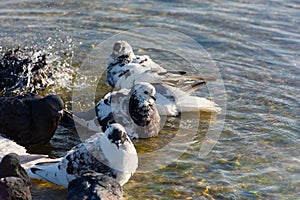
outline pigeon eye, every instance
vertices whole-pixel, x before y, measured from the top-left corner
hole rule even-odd
[[[54,104],[50,104],[50,107],[55,110],[56,110],[56,106]]]
[[[148,95],[149,94],[148,91],[144,91],[144,94]]]

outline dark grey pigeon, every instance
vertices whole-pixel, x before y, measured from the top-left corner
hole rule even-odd
[[[122,200],[122,188],[118,182],[115,179],[103,174],[94,172],[95,171],[91,171],[85,173],[80,177],[71,181],[68,186],[67,200],[83,200],[87,199],[100,200]]]
[[[61,118],[63,108],[64,104],[60,97],[56,95],[51,95],[44,97],[34,94],[28,94],[14,97],[0,97],[0,134],[4,135],[4,136],[13,140],[21,145],[26,146],[35,144],[40,143],[47,143],[52,137],[57,129],[58,123]]]
[[[32,199],[30,191],[30,184],[31,186],[30,180],[24,168],[22,168],[20,164],[20,160],[18,155],[14,153],[11,153],[5,156],[4,156],[0,164],[0,200],[30,200]]]

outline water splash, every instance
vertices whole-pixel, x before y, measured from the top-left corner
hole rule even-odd
[[[54,50],[57,42],[64,42],[62,41],[54,41],[50,36],[47,41],[49,45],[45,45],[43,50],[35,46],[5,50],[5,48],[0,49],[3,55],[0,59],[0,95],[5,96],[17,95],[29,92],[40,93],[51,87],[49,92],[54,92],[58,88],[64,88],[68,91],[70,91],[74,72],[75,74],[76,68],[72,64],[72,59],[74,54],[73,50],[74,46],[71,39],[69,37],[66,41],[69,45],[65,51]]]

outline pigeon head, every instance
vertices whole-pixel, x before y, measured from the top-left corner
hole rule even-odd
[[[118,148],[127,141],[128,141],[128,137],[126,132],[123,126],[119,124],[115,123],[110,125],[109,124],[108,130],[107,128],[106,132],[105,132],[108,138],[111,142],[111,143],[115,144]]]
[[[143,100],[143,101],[147,100],[153,103],[155,100],[156,102],[155,93],[156,95],[156,90],[153,85],[149,84],[151,83],[140,82],[133,87],[131,91],[133,91],[132,95],[136,95],[137,98]]]
[[[59,113],[61,116],[64,106],[64,104],[62,100],[59,96],[55,95],[49,95],[43,99],[51,108],[53,111]]]
[[[111,56],[111,57],[116,58],[123,56],[127,56],[129,57],[134,56],[133,50],[129,43],[128,43],[125,41],[118,41],[116,42],[115,42],[113,46],[113,50]]]
[[[20,160],[19,156],[15,153],[11,153],[4,156],[0,164],[0,178],[4,177],[8,177],[12,176],[14,177],[18,177],[22,179],[26,182],[27,185],[30,185],[30,180],[24,168],[22,168],[20,164]]]
[[[10,153],[3,157],[3,158],[0,164],[1,169],[4,168],[4,169],[7,168],[17,168],[20,164],[20,159],[18,155],[14,153]]]

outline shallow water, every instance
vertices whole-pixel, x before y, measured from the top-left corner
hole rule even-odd
[[[169,119],[161,135],[157,138],[135,141],[138,151],[142,154],[154,152],[173,142],[179,128],[186,130],[187,135],[180,135],[183,148],[171,148],[171,152],[179,152],[180,158],[147,173],[137,172],[124,187],[124,198],[129,199],[275,199],[298,199],[300,195],[299,118],[300,48],[300,7],[298,2],[293,0],[281,1],[277,0],[259,1],[171,1],[123,1],[119,3],[112,3],[108,1],[85,1],[81,2],[65,1],[57,4],[52,1],[13,0],[0,2],[0,45],[3,50],[19,46],[33,46],[53,53],[65,55],[74,55],[70,64],[80,68],[71,91],[63,88],[51,88],[63,97],[70,109],[85,109],[93,105],[90,95],[94,95],[95,83],[97,88],[96,100],[110,89],[103,84],[103,77],[99,80],[100,75],[94,73],[99,71],[93,52],[101,52],[101,42],[120,32],[143,27],[158,27],[180,32],[198,42],[207,52],[220,75],[219,82],[210,84],[197,93],[208,98],[215,87],[224,82],[226,95],[219,90],[212,98],[220,104],[225,105],[222,99],[226,98],[226,107],[220,115],[212,116],[206,113],[200,113],[200,121],[198,115],[185,116],[184,126],[177,127],[181,118]],[[210,76],[208,69],[187,66],[185,61],[172,48],[162,51],[144,48],[137,43],[134,50],[151,55],[157,62],[172,68],[180,66],[195,73],[200,72]],[[71,131],[60,127],[55,137],[47,147],[41,147],[31,151],[47,153],[54,157],[62,155],[78,141]],[[64,199],[66,190],[44,182],[33,182],[33,199]],[[215,140],[207,140],[207,132],[210,128],[218,131],[221,127],[220,136],[214,146]],[[156,164],[157,157],[140,161],[141,168]],[[213,149],[206,155],[199,153],[205,144]],[[147,37],[159,41],[159,35],[143,32]],[[168,40],[174,39],[171,33]],[[224,116],[225,122],[222,128],[222,121]],[[129,35],[123,33],[120,37]]]

